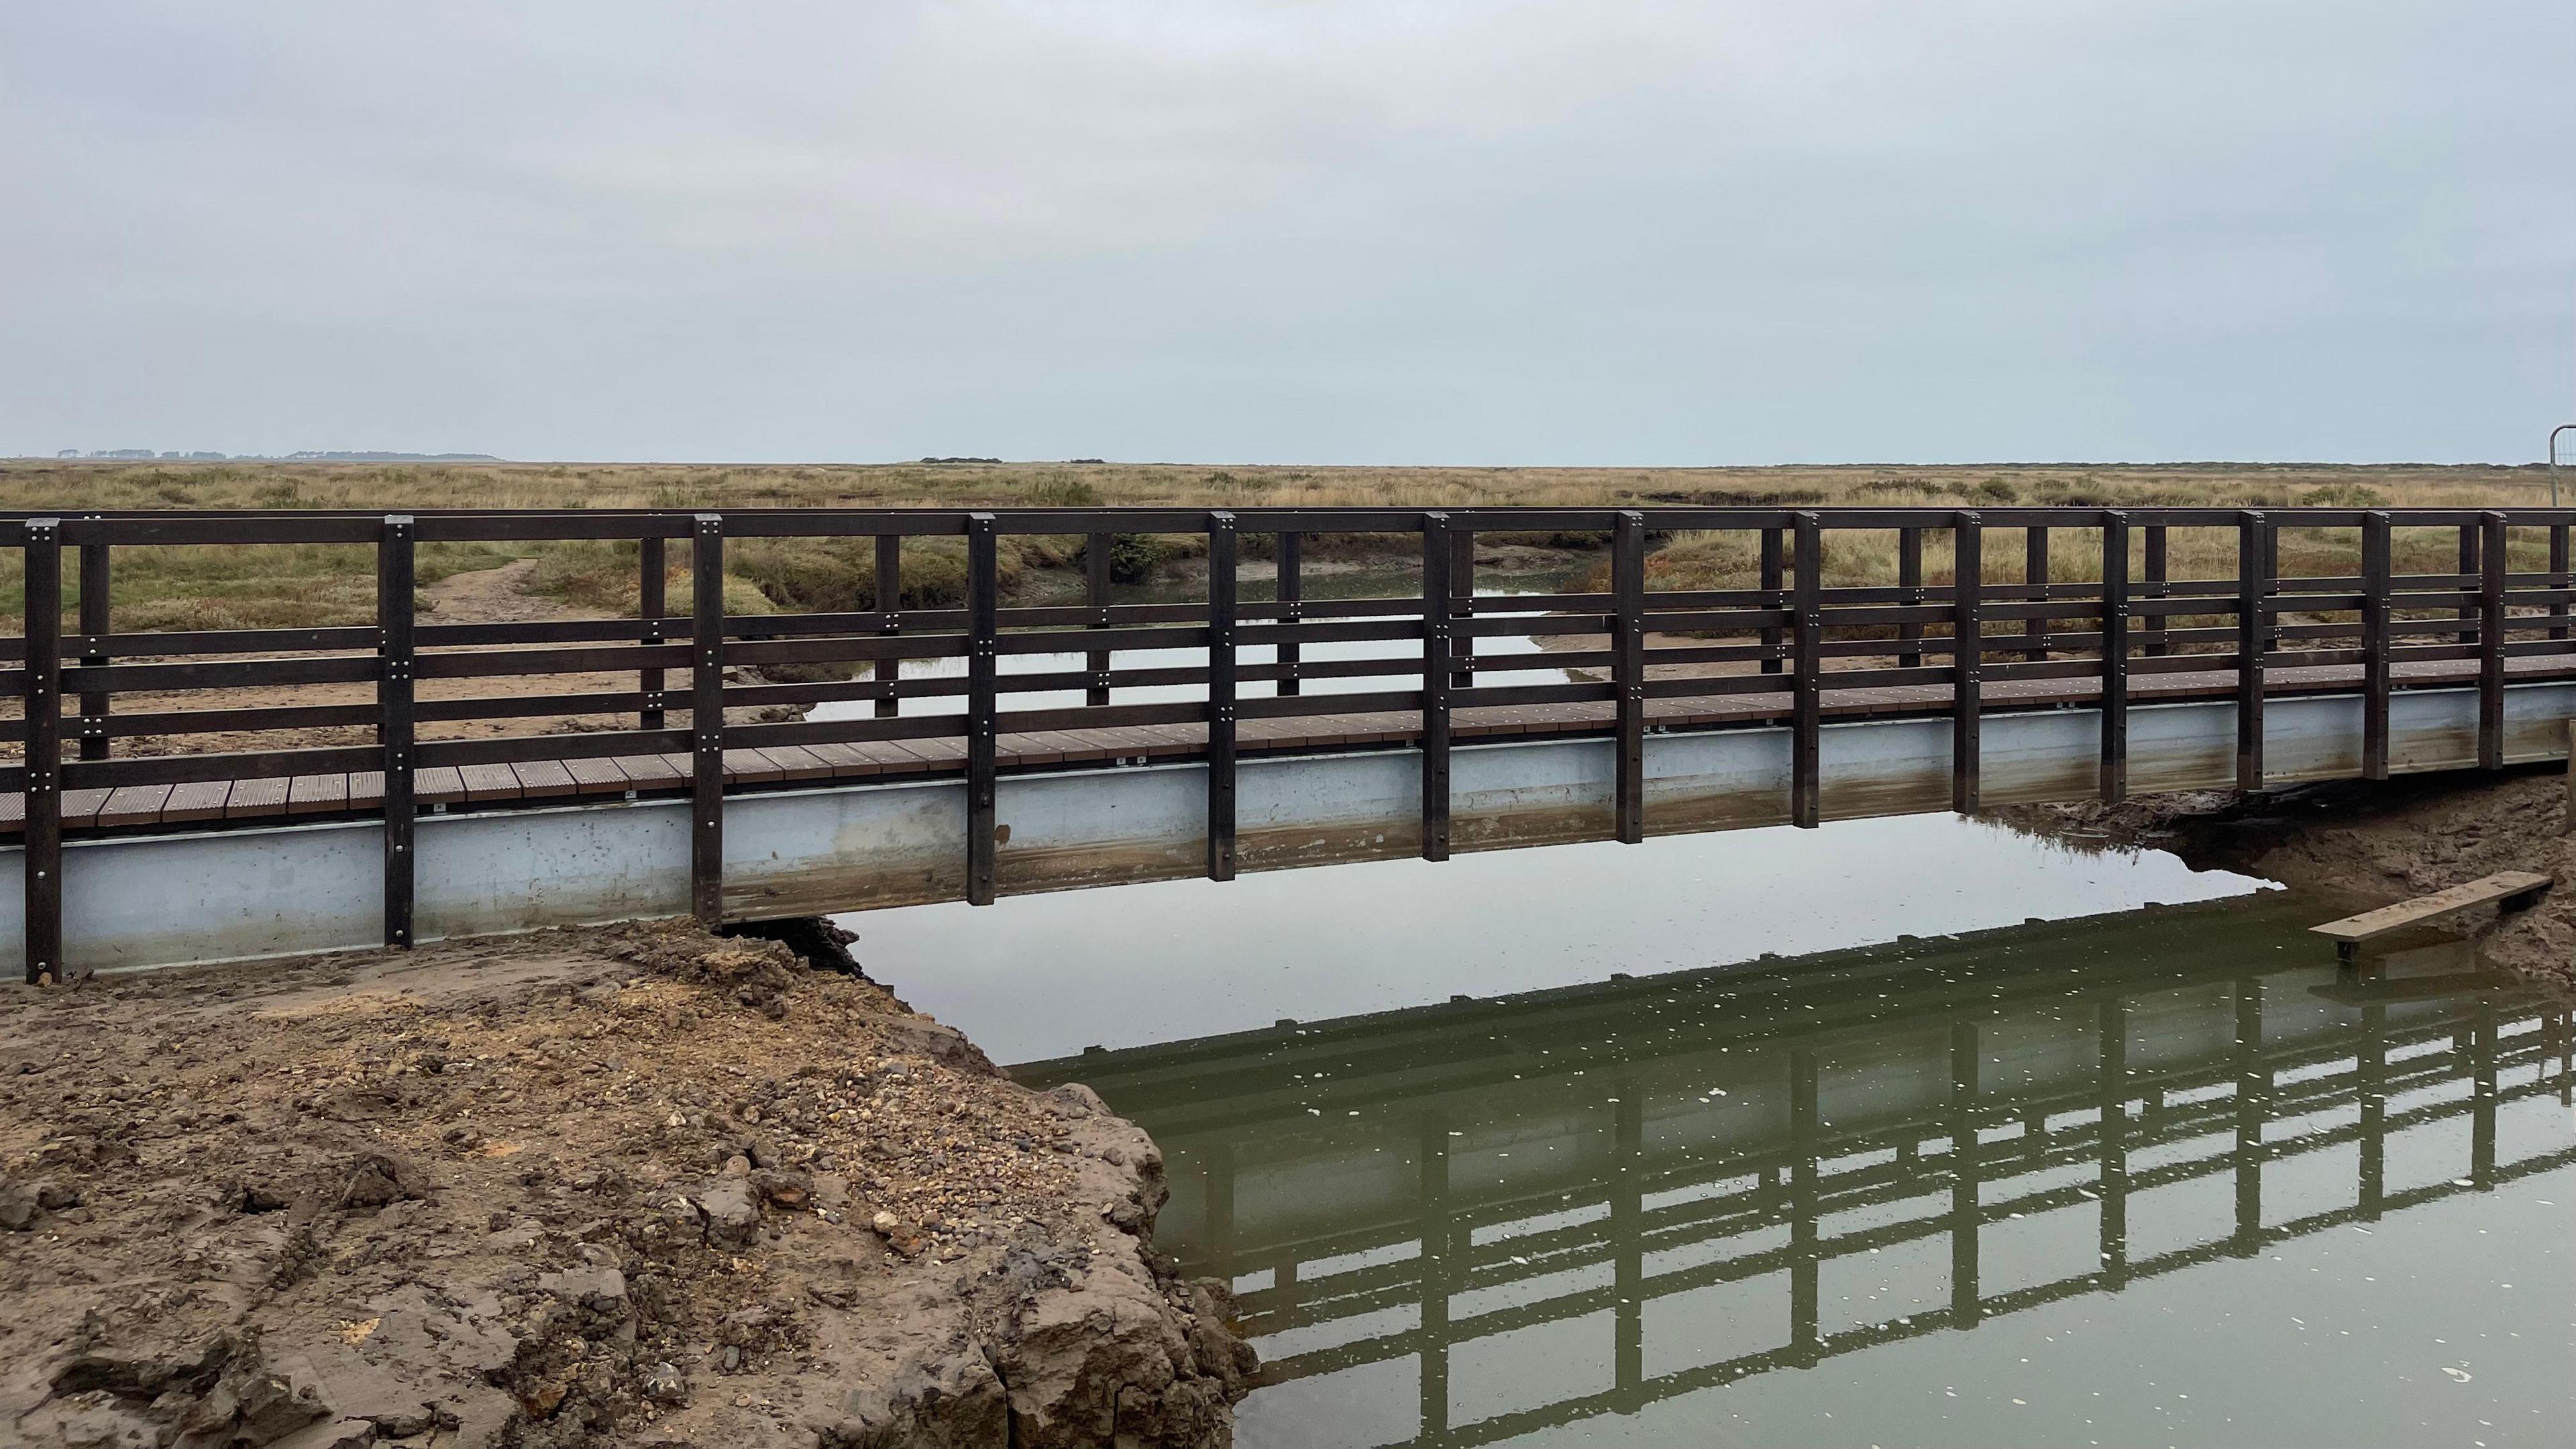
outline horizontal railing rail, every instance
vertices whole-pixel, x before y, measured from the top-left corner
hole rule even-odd
[[[1073,730],[1120,733],[1108,757],[1206,761],[1209,875],[1232,875],[1237,756],[1320,720],[1421,753],[1423,855],[1449,853],[1449,751],[1507,711],[1615,741],[1615,837],[1645,836],[1644,747],[1649,732],[1726,723],[1786,724],[1792,739],[1791,820],[1819,822],[1821,725],[1871,690],[1950,721],[1952,806],[1980,804],[1980,721],[1990,709],[2073,702],[2099,711],[2099,793],[2125,795],[2132,696],[2223,697],[2236,702],[2238,786],[2264,787],[2263,702],[2279,693],[2345,690],[2364,698],[2363,774],[2386,777],[2391,692],[2447,684],[2478,689],[2478,763],[2501,766],[2507,675],[2576,664],[2569,542],[2576,509],[2083,508],[1036,508],[0,514],[0,543],[19,554],[26,585],[20,634],[0,640],[0,692],[20,702],[0,736],[21,758],[0,768],[28,857],[28,977],[60,970],[60,852],[65,833],[252,815],[262,808],[379,816],[387,822],[387,942],[410,940],[410,823],[423,808],[499,795],[665,791],[691,799],[697,908],[720,916],[724,799],[743,788],[858,773],[853,748],[888,750],[967,780],[967,898],[994,898],[993,798],[1003,747]],[[117,550],[344,547],[370,551],[379,587],[372,619],[287,628],[120,629],[111,603]],[[633,618],[450,622],[417,609],[420,548],[448,544],[612,544],[632,574]],[[869,592],[828,609],[740,614],[712,587],[673,610],[670,581],[726,577],[729,541],[773,538],[872,550]],[[1599,538],[1603,558],[1592,580],[1531,595],[1477,593],[1477,540],[1532,531]],[[1310,598],[1309,544],[1357,534],[1401,551],[1417,588],[1374,598]],[[1110,563],[1121,535],[1185,535],[1206,579],[1183,601],[1123,599]],[[1004,597],[1004,539],[1081,537],[1081,599]],[[1997,532],[2019,536],[2018,560],[1985,551]],[[1245,534],[1259,539],[1263,578],[1244,569]],[[2176,576],[2177,542],[2202,565]]]

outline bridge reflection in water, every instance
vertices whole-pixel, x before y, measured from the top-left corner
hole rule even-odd
[[[1023,1081],[1084,1080],[1163,1144],[1174,1189],[1157,1238],[1188,1270],[1232,1279],[1275,1386],[1413,1359],[1420,1387],[1412,1444],[1488,1444],[2085,1295],[2504,1184],[2576,1162],[2561,1108],[2570,1101],[2568,1003],[2521,989],[2453,942],[2400,951],[2343,978],[2303,929],[2317,908],[2272,897],[2052,925],[1368,1016],[1026,1065]],[[1608,1372],[1552,1402],[1497,1408],[1451,1389],[1453,1350],[1579,1318]],[[1866,1291],[1826,1319],[1821,1284],[1839,1260],[1947,1242],[1947,1282],[1909,1303]],[[1656,1310],[1721,1287],[1731,1294],[1719,1319]],[[2525,1103],[2551,1114],[2547,1129],[2498,1137],[2498,1120]],[[2201,1181],[2213,1187],[2188,1211],[2164,1212],[2153,1193]],[[2054,1272],[2033,1270],[2034,1220],[2059,1230]],[[1690,1340],[1657,1344],[1649,1322]]]

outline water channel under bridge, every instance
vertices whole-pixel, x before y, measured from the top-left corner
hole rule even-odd
[[[24,762],[2,768],[0,932],[30,978],[662,915],[737,921],[1362,860],[2190,788],[2242,788],[2564,759],[2576,692],[2567,510],[1463,509],[124,514],[0,519],[29,579],[25,634],[1,644]],[[117,549],[335,545],[372,550],[381,589],[372,621],[321,628],[119,632],[109,603]],[[417,550],[428,543],[569,541],[633,550],[638,618],[483,624],[416,616]],[[732,541],[815,537],[874,552],[877,609],[728,616],[715,589],[669,610],[669,577],[721,577]],[[1475,587],[1475,542],[1530,533],[1599,538],[1604,587],[1493,598]],[[1114,537],[1182,533],[1207,556],[1203,598],[1121,604],[1108,589]],[[1401,596],[1309,598],[1300,559],[1348,536],[1399,541],[1419,563]],[[1000,547],[1031,535],[1083,539],[1085,602],[1005,605]],[[1742,537],[1746,577],[1699,590],[1649,587],[1658,543],[1681,533]],[[906,572],[939,558],[961,565],[955,602],[903,608]],[[2216,536],[2236,566],[2226,577],[2183,576],[2168,561]],[[2283,574],[2282,536],[2342,551],[2328,573]],[[499,683],[606,673],[633,685],[547,693]],[[189,752],[190,738],[280,733],[279,747]],[[1885,578],[1858,573],[1843,540],[1883,541]],[[1995,533],[2011,533],[2022,558],[1987,560]],[[364,695],[303,703],[292,690],[337,687]],[[370,743],[299,743],[329,729]]]
[[[1164,1148],[1173,1195],[1155,1230],[1186,1271],[1230,1279],[1267,1365],[1245,1427],[1288,1423],[1277,1443],[1469,1445],[1548,1435],[1878,1349],[1876,1365],[1915,1341],[2280,1251],[2333,1230],[2377,1230],[2574,1165],[2568,1005],[2481,967],[2469,942],[2410,943],[2347,974],[2306,931],[2315,903],[2264,896],[1485,999],[1031,1063],[1013,1073],[1033,1085],[1083,1081]],[[2295,1438],[2244,1426],[2185,1442],[2434,1442],[2388,1431],[2383,1345],[2343,1340],[2352,1367],[2334,1397],[2366,1433],[2323,1432],[2343,1409],[2312,1404]],[[2542,1381],[2494,1389],[2508,1406],[2565,1404],[2555,1270],[2539,1267],[2538,1319],[2502,1314],[2477,1297],[2470,1322],[2532,1330]],[[1847,1379],[1821,1393],[1846,1428],[1812,1436],[1841,1444],[1890,1412]],[[2063,1419],[2000,1419],[1987,1442],[2080,1442]],[[1708,1442],[1721,1417],[1704,1404],[1635,1442]],[[2096,1364],[2096,1383],[2157,1377],[2144,1339]],[[1953,1348],[1948,1381],[2014,1379],[2002,1362]],[[2224,1297],[2202,1278],[2196,1331],[2222,1332]],[[2245,1352],[2271,1356],[2294,1323],[2270,1319]],[[2564,1207],[2540,1203],[2544,1232],[2564,1242]],[[2495,1288],[2460,1261],[2455,1296]],[[1976,1442],[1974,1423],[1942,1426],[1940,1442]],[[2181,1384],[2211,1403],[2235,1384]]]

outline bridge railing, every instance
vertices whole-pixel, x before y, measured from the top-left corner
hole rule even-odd
[[[2099,709],[2101,793],[2125,794],[2132,694],[2233,696],[2239,712],[2238,784],[2262,787],[2264,698],[2289,690],[2349,689],[2365,698],[2365,774],[2387,774],[2389,694],[2410,685],[2477,684],[2480,763],[2501,765],[2506,674],[2571,655],[2568,541],[2576,510],[1693,508],[1636,509],[1163,509],[126,513],[0,516],[0,544],[22,556],[24,632],[0,643],[0,670],[22,709],[0,727],[23,761],[0,769],[23,814],[29,979],[60,970],[62,839],[80,833],[276,815],[357,815],[385,820],[385,940],[411,941],[413,820],[444,803],[598,794],[685,794],[692,806],[694,909],[722,917],[724,799],[744,789],[909,768],[964,775],[968,899],[995,897],[997,778],[1050,759],[1146,757],[1205,762],[1210,877],[1235,873],[1238,755],[1314,741],[1408,743],[1422,758],[1421,853],[1450,852],[1450,753],[1456,739],[1540,729],[1610,737],[1618,765],[1609,834],[1633,842],[1646,834],[1645,739],[1651,730],[1785,724],[1793,740],[1789,818],[1820,819],[1820,729],[1829,715],[1900,710],[1949,717],[1954,807],[1978,807],[1981,717],[1990,709],[2071,703]],[[117,551],[283,546],[370,550],[378,588],[373,620],[321,628],[117,630],[110,596]],[[635,617],[488,623],[421,617],[414,602],[423,546],[572,544],[632,550]],[[732,549],[793,538],[873,553],[867,607],[728,615],[720,588],[693,588],[686,614],[669,608],[670,579],[723,580]],[[1578,591],[1496,597],[1475,592],[1476,540],[1531,533],[1601,539],[1606,565]],[[1418,586],[1385,598],[1309,598],[1306,551],[1352,535],[1403,536]],[[1183,534],[1206,559],[1202,598],[1121,603],[1111,564],[1122,537]],[[1005,540],[1082,541],[1080,602],[1004,601]],[[1555,680],[1529,681],[1532,659],[1479,644],[1506,635],[1540,640]],[[2284,575],[2283,533],[2332,572]],[[1985,548],[1997,532],[2021,536],[2018,570]],[[1245,590],[1247,534],[1273,587]],[[2173,567],[2217,556],[2234,565],[2216,578]]]

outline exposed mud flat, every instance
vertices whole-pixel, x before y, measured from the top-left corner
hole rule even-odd
[[[2263,877],[2360,909],[2409,899],[2500,871],[2526,869],[2563,882],[2532,909],[2499,918],[2491,908],[2453,917],[2449,929],[2480,936],[2487,957],[2546,987],[2576,991],[2576,843],[2567,834],[2567,786],[2563,766],[2501,773],[2461,772],[2317,785],[2246,799],[2215,791],[2138,797],[2113,807],[2093,802],[2019,807],[1994,813],[1999,821],[2075,844],[2114,848],[2145,846],[2171,851],[2196,868],[2223,868]]]
[[[715,937],[678,924],[565,932],[420,950],[107,978],[0,1002],[0,1442],[45,1446],[805,1446],[1223,1444],[1252,1363],[1218,1285],[1179,1281],[1150,1238],[1165,1191],[1159,1152],[1079,1086],[1036,1095],[1008,1081],[961,1037],[857,976],[815,971],[779,942]]]

